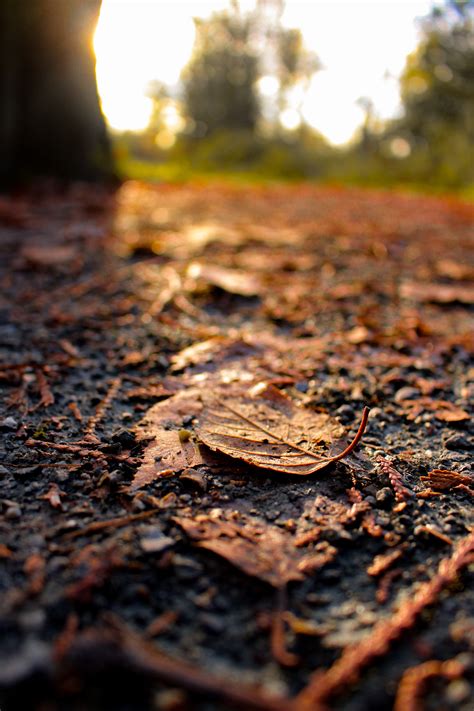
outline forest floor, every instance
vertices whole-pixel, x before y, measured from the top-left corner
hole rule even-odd
[[[474,674],[474,607],[469,566],[474,560],[472,434],[474,316],[474,206],[455,200],[367,190],[298,186],[249,188],[218,185],[158,186],[129,182],[113,193],[80,185],[62,193],[42,189],[0,200],[1,367],[0,456],[0,706],[2,710],[278,709],[282,710],[471,709]],[[365,406],[371,411],[360,442],[348,445],[364,428]]]

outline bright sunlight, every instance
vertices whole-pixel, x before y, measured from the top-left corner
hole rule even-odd
[[[383,120],[394,116],[400,109],[398,79],[408,54],[415,48],[417,41],[417,19],[429,12],[432,3],[428,0],[375,0],[363,2],[337,0],[317,1],[287,0],[283,17],[285,26],[301,28],[307,48],[316,51],[323,68],[315,74],[304,98],[303,113],[304,119],[334,144],[345,144],[364,120],[364,112],[359,102],[362,97],[372,103],[375,117]],[[103,0],[100,18],[95,37],[98,85],[104,113],[111,127],[117,130],[140,130],[145,128],[150,117],[151,101],[145,94],[150,81],[159,80],[177,95],[180,72],[190,57],[194,38],[193,17],[208,17],[212,12],[229,6],[225,0]],[[288,128],[295,127],[297,111],[289,108],[281,118]],[[251,8],[255,3],[249,1],[239,3],[243,9]],[[295,95],[295,107],[301,98]]]

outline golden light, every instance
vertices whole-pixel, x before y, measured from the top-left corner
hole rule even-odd
[[[103,0],[98,24],[94,40],[94,47],[97,59],[96,74],[103,111],[111,127],[120,130],[143,130],[148,123],[153,103],[145,94],[150,81],[157,79],[168,84],[175,84],[178,80],[181,69],[189,59],[194,39],[194,29],[189,3],[184,9],[182,1],[166,2],[162,0]]]
[[[383,119],[393,116],[399,109],[398,77],[403,68],[407,54],[415,48],[417,40],[416,17],[428,14],[432,0],[367,0],[363,2],[356,0],[287,0],[282,20],[287,27],[300,27],[307,47],[317,53],[324,68],[315,74],[303,101],[296,90],[294,101],[283,118],[287,127],[296,126],[297,109],[301,106],[304,119],[336,145],[349,140],[365,117],[357,102],[362,96],[371,98],[376,117]],[[190,56],[194,39],[193,17],[207,17],[213,12],[229,6],[224,0],[103,0],[94,44],[97,58],[97,80],[104,113],[111,127],[120,130],[139,130],[145,128],[150,117],[151,101],[145,94],[149,82],[156,79],[164,83],[176,94],[180,72]],[[269,98],[275,90],[271,77],[264,77],[259,84],[263,94]],[[246,11],[256,3],[246,0],[240,4]],[[171,133],[177,128],[169,126]],[[164,143],[170,140],[166,135]]]

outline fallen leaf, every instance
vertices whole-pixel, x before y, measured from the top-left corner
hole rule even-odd
[[[3,558],[10,558],[13,554],[13,553],[6,545],[2,544],[0,544],[0,559]]]
[[[347,334],[347,339],[351,344],[358,345],[366,342],[371,339],[371,334],[369,330],[363,325],[359,325],[351,329]]]
[[[352,451],[362,436],[368,417],[368,408],[365,408],[358,433],[350,445],[334,455],[333,448],[323,450],[321,445],[329,445],[344,435],[344,428],[326,413],[316,413],[296,406],[291,399],[271,385],[260,384],[243,396],[213,398],[204,410],[196,431],[200,440],[211,449],[244,461],[257,467],[300,476],[307,476],[341,459]]]
[[[35,375],[39,392],[41,397],[40,401],[37,406],[46,408],[55,403],[55,399],[53,394],[51,391],[48,381],[44,372],[41,368],[35,368]]]
[[[183,441],[178,430],[166,430],[162,428],[156,434],[154,442],[146,449],[142,464],[136,473],[131,486],[131,490],[143,487],[156,479],[172,475],[186,468],[202,463],[199,453],[193,441]]]
[[[38,498],[45,500],[49,502],[52,508],[57,509],[62,509],[62,505],[61,496],[64,496],[64,492],[59,489],[58,485],[53,482],[50,486],[49,491]]]
[[[79,257],[80,253],[76,247],[72,245],[27,245],[22,248],[20,256],[33,265],[43,267],[49,267],[62,266],[71,262]]]
[[[200,547],[205,548],[224,558],[248,575],[258,578],[278,588],[290,581],[302,580],[306,575],[323,566],[335,557],[337,550],[325,542],[320,543],[316,548],[310,551],[297,548],[293,534],[285,533],[278,527],[267,523],[255,517],[245,516],[233,511],[224,512],[218,509],[214,513],[199,515],[195,518],[176,517],[173,519]]]
[[[420,479],[433,489],[440,491],[447,490],[462,484],[469,487],[474,487],[474,480],[472,477],[463,475],[453,471],[441,469],[435,469],[428,472],[428,476],[422,476]]]
[[[437,420],[448,422],[458,422],[471,419],[469,414],[461,408],[448,401],[442,400],[433,400],[429,398],[420,398],[416,400],[406,400],[402,402],[402,406],[407,410],[407,420],[415,420],[418,416],[424,412],[433,412]]]
[[[230,293],[242,296],[249,297],[258,295],[262,291],[262,286],[257,276],[247,271],[194,262],[189,265],[186,275],[189,279],[198,282],[203,282],[208,285],[215,286]],[[185,286],[192,291],[191,285],[187,284]]]
[[[474,279],[474,269],[468,264],[464,264],[452,259],[441,259],[436,262],[435,268],[438,275],[442,277],[447,277],[456,280],[469,280]]]
[[[152,440],[145,450],[142,463],[137,471],[129,488],[132,491],[145,486],[156,479],[169,476],[188,468],[204,463],[204,459],[195,443],[187,433],[185,423],[200,411],[202,405],[200,401],[200,393],[198,389],[191,388],[154,405],[136,428],[138,440]]]
[[[431,283],[403,282],[400,287],[400,296],[405,299],[408,299],[419,302],[430,302],[444,304],[455,303],[474,304],[474,287],[455,284]]]

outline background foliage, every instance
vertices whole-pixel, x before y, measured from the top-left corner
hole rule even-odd
[[[403,115],[382,126],[373,119],[370,100],[360,99],[366,113],[366,121],[353,142],[343,148],[332,147],[299,116],[299,126],[292,131],[284,127],[282,120],[291,90],[298,87],[302,96],[319,64],[316,54],[304,46],[300,30],[282,28],[278,13],[271,18],[259,12],[243,14],[236,3],[228,10],[196,22],[196,41],[192,57],[182,76],[182,92],[178,98],[168,96],[161,85],[151,88],[155,109],[148,131],[141,135],[125,134],[118,139],[116,149],[120,164],[126,173],[135,177],[166,179],[186,179],[197,174],[214,175],[231,174],[235,177],[262,179],[309,179],[366,184],[406,184],[427,189],[474,190],[474,167],[472,148],[474,141],[474,2],[449,1],[434,9],[423,22],[421,43],[408,59],[401,80]],[[168,137],[164,118],[171,104],[180,115],[181,124],[175,135]],[[270,75],[276,89],[270,99],[259,91],[259,82]]]

